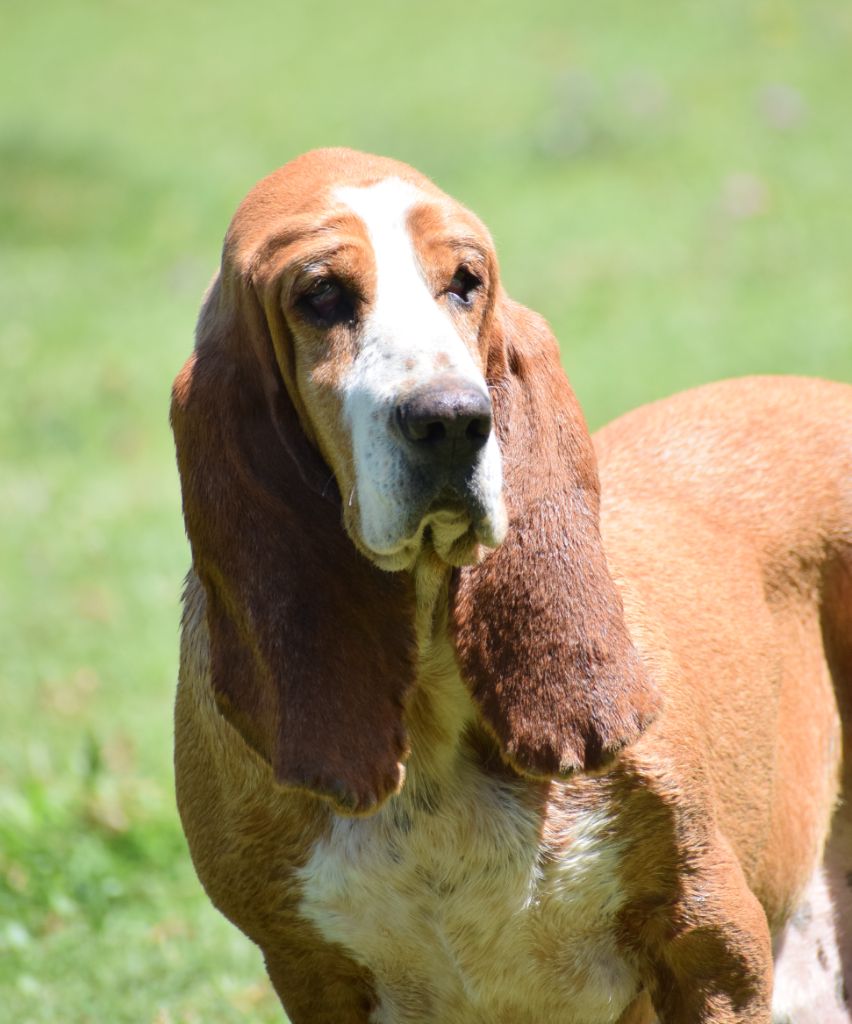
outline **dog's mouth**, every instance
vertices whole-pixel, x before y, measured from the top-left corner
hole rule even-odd
[[[411,570],[422,553],[433,552],[447,565],[455,567],[477,564],[489,549],[499,546],[506,534],[506,513],[501,499],[494,511],[487,509],[476,494],[446,486],[420,510],[412,510],[407,518],[407,528],[398,542],[380,550],[366,545],[361,538],[357,545],[377,566],[388,571]]]
[[[458,502],[454,501],[444,505],[435,502],[423,520],[421,550],[431,549],[447,564],[456,566],[471,563],[479,560],[479,543],[471,514]]]
[[[446,489],[430,503],[422,521],[424,545],[429,544],[443,561],[453,566],[473,564],[481,560],[485,549],[496,547],[503,539],[506,530],[501,522],[495,522],[493,517],[476,496],[470,494],[460,495],[455,490]]]

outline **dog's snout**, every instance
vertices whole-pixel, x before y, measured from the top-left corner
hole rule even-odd
[[[457,459],[471,456],[484,446],[491,432],[492,414],[490,397],[480,388],[466,382],[445,379],[419,387],[395,407],[396,422],[404,438],[420,451],[436,456]]]

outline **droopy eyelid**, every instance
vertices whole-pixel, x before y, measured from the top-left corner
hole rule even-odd
[[[455,272],[464,271],[477,278],[481,286],[488,288],[490,282],[489,263],[486,255],[480,251],[466,246],[454,249],[454,257],[456,261]]]
[[[281,298],[282,304],[286,307],[298,302],[303,296],[324,281],[332,281],[338,284],[357,302],[363,302],[364,298],[359,284],[348,274],[333,266],[329,258],[320,258],[291,269],[282,276],[282,291]]]

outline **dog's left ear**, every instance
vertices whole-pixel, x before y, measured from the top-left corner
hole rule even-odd
[[[599,480],[591,440],[579,405],[560,366],[557,344],[543,319],[504,298],[495,309],[489,373],[496,425],[504,463],[505,490],[510,524],[505,542],[476,566],[461,569],[456,579],[451,612],[460,667],[488,727],[493,731],[507,760],[524,774],[539,777],[565,776],[578,769],[600,769],[647,727],[658,709],[658,696],[627,633],[621,599],[610,577],[599,533]]]

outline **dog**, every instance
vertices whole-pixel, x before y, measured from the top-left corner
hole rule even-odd
[[[220,270],[203,303],[194,352],[175,380],[171,415],[193,564],[185,587],[175,745],[177,800],[196,871],[214,904],[260,947],[274,988],[293,1024],[570,1024],[849,1023],[852,947],[852,387],[823,381],[764,377],[710,385],[634,411],[591,438],[545,321],[505,296],[489,232],[476,217],[407,165],[339,148],[305,154],[257,184],[227,230]]]

